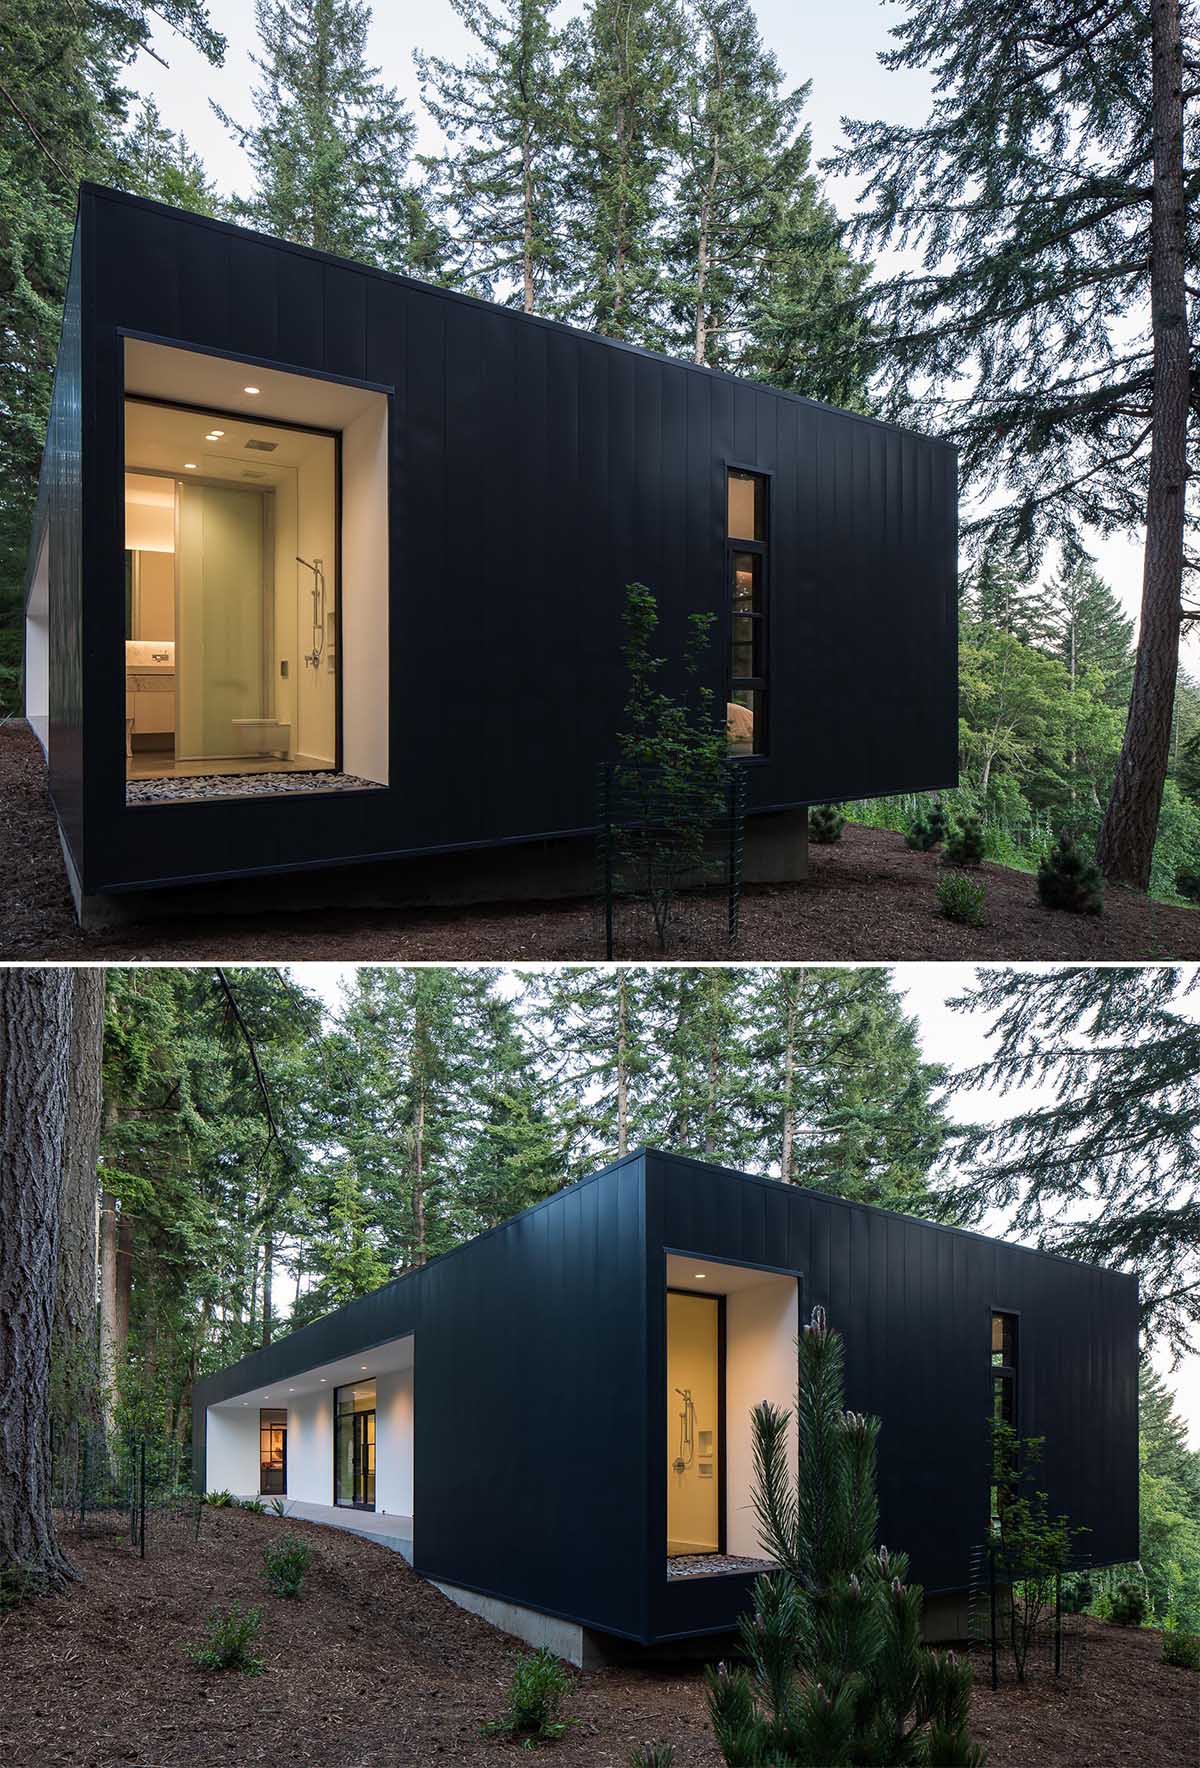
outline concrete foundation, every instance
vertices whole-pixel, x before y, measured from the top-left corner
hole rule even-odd
[[[610,1661],[601,1636],[578,1624],[497,1598],[486,1596],[457,1586],[435,1582],[435,1587],[457,1605],[477,1615],[499,1630],[511,1635],[534,1647],[545,1647],[557,1656],[583,1670],[600,1668]]]
[[[89,929],[160,920],[183,920],[210,915],[242,916],[271,912],[301,912],[332,908],[393,909],[449,908],[509,903],[522,904],[587,897],[595,891],[595,853],[590,836],[308,870],[157,889],[84,894],[68,849],[63,844],[68,880],[80,925]],[[743,878],[748,885],[799,882],[808,876],[808,811],[803,808],[747,818]],[[153,808],[140,813],[152,818]]]

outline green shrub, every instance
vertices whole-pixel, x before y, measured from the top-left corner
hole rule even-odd
[[[252,1497],[241,1502],[240,1508],[253,1514],[262,1515],[266,1514],[266,1508],[260,1498]]]
[[[261,1672],[263,1664],[253,1651],[261,1623],[261,1612],[257,1607],[244,1611],[236,1604],[228,1612],[212,1614],[206,1623],[206,1637],[186,1647],[189,1656],[201,1668],[223,1671],[232,1670],[254,1675]]]
[[[282,1597],[295,1598],[300,1596],[305,1576],[311,1565],[313,1553],[308,1542],[292,1536],[287,1536],[266,1545],[263,1556],[267,1581],[273,1593]]]
[[[560,1660],[546,1648],[541,1648],[519,1659],[510,1684],[505,1713],[498,1719],[487,1723],[481,1728],[485,1736],[505,1734],[519,1739],[528,1748],[561,1738],[574,1721],[558,1717],[562,1700],[571,1687],[571,1679]]]
[[[270,1507],[272,1513],[279,1517],[283,1518],[288,1514],[286,1502],[281,1498],[277,1497],[272,1500]]]
[[[932,851],[946,838],[948,831],[948,820],[945,809],[939,800],[935,800],[927,809],[917,815],[905,837],[907,845],[914,851]]]
[[[206,1494],[204,1500],[208,1506],[216,1508],[230,1507],[235,1505],[236,1501],[232,1493],[227,1489],[219,1489]]]
[[[1163,1640],[1163,1661],[1173,1666],[1200,1672],[1200,1634],[1191,1633],[1176,1629],[1164,1631]]]
[[[1103,907],[1103,879],[1094,861],[1081,851],[1073,836],[1064,832],[1057,839],[1050,851],[1042,857],[1038,870],[1038,894],[1044,906],[1069,912],[1099,915]]]
[[[819,804],[811,807],[809,815],[809,836],[811,841],[821,844],[831,844],[841,839],[846,820],[842,807],[838,804]]]
[[[977,927],[985,925],[986,888],[984,884],[971,878],[960,872],[950,872],[939,879],[936,888],[936,896],[941,913],[948,919],[965,925]]]
[[[1144,1588],[1138,1583],[1124,1580],[1108,1598],[1106,1605],[1106,1618],[1118,1625],[1130,1627],[1140,1627],[1145,1619],[1147,1606]]]
[[[673,1768],[675,1753],[672,1745],[648,1745],[631,1753],[628,1759],[628,1768]]]
[[[958,866],[977,866],[982,863],[986,853],[986,845],[982,821],[978,815],[967,814],[958,825],[952,828],[945,842],[945,857],[948,863]]]
[[[1178,895],[1190,901],[1200,903],[1200,866],[1183,866],[1177,872],[1175,878],[1175,890]]]
[[[20,1604],[48,1590],[50,1583],[43,1573],[32,1571],[23,1567],[10,1565],[0,1570],[0,1615],[16,1607]]]

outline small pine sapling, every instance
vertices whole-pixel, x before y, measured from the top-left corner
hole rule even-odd
[[[1163,1633],[1163,1661],[1172,1666],[1200,1672],[1200,1634],[1191,1633],[1178,1629],[1169,1629]]]
[[[273,1593],[286,1598],[297,1598],[301,1595],[305,1576],[311,1567],[312,1551],[308,1542],[293,1536],[285,1536],[281,1539],[268,1543],[264,1550],[264,1565],[266,1578]]]
[[[819,804],[811,807],[809,814],[809,839],[819,844],[831,844],[840,840],[845,826],[846,819],[841,804]]]
[[[1140,1627],[1146,1618],[1147,1606],[1146,1594],[1142,1585],[1132,1580],[1125,1580],[1109,1595],[1104,1604],[1105,1618],[1117,1625],[1128,1627]]]
[[[935,893],[942,915],[955,922],[974,927],[986,925],[986,889],[984,884],[957,871],[943,875],[938,881]]]
[[[989,1542],[998,1576],[1008,1587],[1007,1619],[1017,1681],[1024,1683],[1029,1654],[1039,1628],[1056,1605],[1056,1585],[1068,1568],[1074,1540],[1085,1531],[1070,1526],[1066,1515],[1050,1516],[1047,1493],[1036,1486],[1036,1471],[1041,1461],[1044,1438],[1019,1437],[1011,1425],[998,1418],[991,1419],[994,1515]]]
[[[905,837],[907,844],[911,850],[926,852],[934,850],[946,838],[948,831],[948,818],[940,800],[934,800],[927,810],[918,815]]]
[[[1039,863],[1037,884],[1039,897],[1045,907],[1076,913],[1099,915],[1103,908],[1103,880],[1095,861],[1084,854],[1073,835],[1063,832]]]
[[[243,1611],[236,1603],[228,1612],[212,1614],[206,1623],[206,1638],[186,1646],[187,1653],[198,1667],[221,1671],[236,1671],[253,1675],[261,1673],[264,1663],[253,1651],[261,1623],[261,1612],[257,1607]]]
[[[764,1400],[751,1414],[754,1473],[752,1500],[762,1547],[780,1569],[755,1580],[752,1615],[742,1616],[739,1638],[749,1666],[710,1668],[706,1678],[710,1718],[725,1762],[737,1768],[769,1763],[775,1768],[862,1763],[937,1763],[942,1768],[980,1768],[985,1755],[968,1737],[971,1668],[952,1654],[939,1655],[921,1645],[922,1589],[907,1582],[907,1558],[877,1546],[876,1449],[880,1420],[843,1409],[843,1344],[818,1307],[799,1338],[797,1403],[798,1477],[791,1468],[790,1411]]]
[[[967,814],[959,824],[951,829],[946,839],[944,857],[948,864],[961,867],[977,867],[985,859],[986,845],[982,822],[977,814]]]
[[[506,1709],[501,1718],[485,1723],[481,1728],[484,1736],[505,1735],[519,1741],[526,1749],[561,1738],[575,1721],[559,1717],[562,1700],[571,1689],[571,1679],[560,1660],[546,1648],[540,1648],[519,1660],[510,1683]]]

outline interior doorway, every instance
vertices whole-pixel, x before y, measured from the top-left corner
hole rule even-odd
[[[335,1505],[374,1510],[376,1499],[376,1382],[372,1380],[335,1389],[334,1497]]]
[[[287,1491],[287,1408],[260,1408],[260,1477],[259,1490],[261,1495],[284,1496]]]
[[[723,1297],[669,1289],[667,1296],[667,1451],[668,1480],[667,1551],[669,1558],[724,1552],[723,1505],[723,1377],[724,1307]]]

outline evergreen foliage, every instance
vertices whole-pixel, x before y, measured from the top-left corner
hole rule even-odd
[[[261,1625],[261,1610],[257,1608],[243,1609],[236,1603],[226,1613],[216,1612],[207,1620],[204,1639],[186,1646],[187,1654],[199,1668],[220,1671],[234,1671],[252,1675],[260,1674],[264,1668],[263,1660],[256,1654],[255,1647]]]
[[[998,1578],[1007,1587],[1006,1618],[1018,1683],[1025,1681],[1030,1649],[1044,1620],[1054,1611],[1057,1580],[1068,1570],[1074,1542],[1082,1531],[1072,1528],[1065,1515],[1050,1515],[1047,1492],[1037,1487],[1037,1473],[1044,1447],[1043,1438],[1019,1437],[1011,1426],[996,1417],[991,1422],[993,1517],[989,1541]]]
[[[831,844],[841,839],[846,820],[842,806],[838,804],[818,804],[811,807],[809,813],[809,839],[819,844]]]
[[[1200,1634],[1190,1633],[1177,1630],[1167,1630],[1163,1636],[1163,1661],[1173,1666],[1200,1672]]]
[[[947,919],[964,925],[978,927],[986,924],[986,890],[984,884],[961,873],[948,873],[939,878],[935,892],[940,911]]]
[[[1012,1233],[1062,1255],[1135,1272],[1139,1278],[1145,1330],[1183,1355],[1189,1351],[1188,1332],[1200,1315],[1200,1023],[1188,1006],[1198,978],[1177,968],[1063,966],[1041,975],[1009,969],[980,971],[974,987],[950,1003],[955,1010],[991,1015],[987,1060],[952,1076],[951,1092],[987,1087],[1001,1093],[1035,1085],[1053,1089],[1050,1100],[1027,1106],[996,1123],[959,1126],[949,1141],[944,1193],[962,1223],[978,1222],[989,1209],[1004,1210]]]
[[[1200,1452],[1188,1448],[1186,1427],[1174,1410],[1172,1396],[1164,1381],[1143,1358],[1139,1379],[1140,1466],[1139,1471],[1140,1532],[1139,1560],[1145,1579],[1151,1623],[1200,1631]]]
[[[437,251],[420,198],[406,179],[416,129],[407,107],[364,58],[371,10],[364,0],[255,0],[255,16],[261,48],[252,59],[262,79],[254,92],[254,120],[242,125],[214,104],[214,110],[246,154],[255,175],[252,193],[232,204],[234,216],[269,234],[388,269],[427,273],[436,267]]]
[[[481,1727],[485,1736],[506,1735],[528,1748],[560,1739],[576,1721],[559,1717],[562,1701],[571,1688],[571,1679],[563,1664],[544,1646],[521,1657],[510,1681],[505,1714]]]
[[[945,842],[945,859],[948,864],[961,867],[976,867],[982,863],[986,854],[986,845],[981,818],[976,813],[968,812],[959,822],[951,826]]]
[[[932,851],[946,838],[949,828],[949,822],[944,805],[936,798],[914,821],[906,835],[906,844],[915,851]]]
[[[810,1764],[983,1764],[983,1752],[968,1737],[970,1666],[920,1645],[922,1588],[907,1584],[907,1559],[876,1545],[878,1513],[874,1474],[880,1420],[844,1410],[842,1341],[818,1307],[799,1338],[795,1432],[798,1443],[798,1476],[791,1474],[791,1413],[764,1400],[752,1412],[754,1475],[752,1499],[763,1549],[781,1570],[755,1580],[752,1615],[741,1618],[739,1639],[749,1666],[706,1671],[709,1710],[722,1757],[736,1768],[768,1763],[787,1768]]]
[[[1039,864],[1037,881],[1039,898],[1045,907],[1075,913],[1098,915],[1103,911],[1103,880],[1096,864],[1083,850],[1075,836],[1063,831]]]
[[[312,1549],[308,1542],[298,1537],[286,1536],[279,1540],[268,1542],[263,1553],[265,1574],[270,1588],[274,1594],[287,1599],[297,1599],[302,1594],[304,1581],[312,1563]]]
[[[1130,1627],[1141,1627],[1146,1617],[1146,1596],[1141,1583],[1128,1580],[1121,1583],[1104,1602],[1105,1617],[1115,1625]]]

